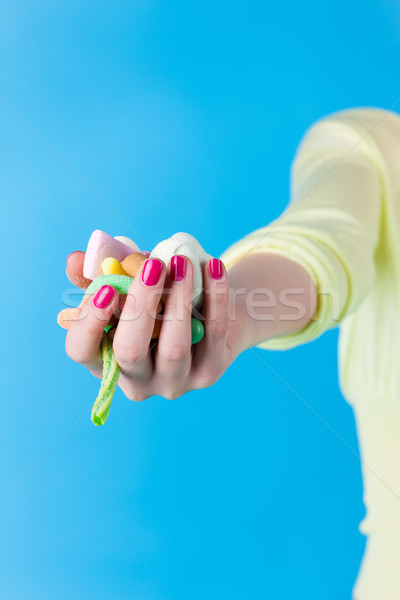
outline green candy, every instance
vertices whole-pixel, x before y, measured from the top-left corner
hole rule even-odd
[[[85,297],[93,293],[98,291],[103,285],[109,285],[115,288],[119,293],[123,295],[127,295],[130,287],[134,279],[131,277],[123,275],[111,274],[113,275],[106,275],[100,276],[93,280],[87,289],[85,293]]]
[[[99,393],[93,406],[91,414],[91,420],[96,425],[102,425],[106,422],[109,412],[113,396],[118,382],[119,374],[119,367],[115,359],[111,339],[107,333],[105,333],[102,339],[101,350],[103,362],[103,369],[102,380]]]
[[[202,323],[202,322],[197,319],[192,317],[191,322],[191,338],[192,344],[196,344],[201,341],[204,335],[204,327]]]
[[[102,381],[98,395],[92,409],[91,418],[92,422],[96,425],[102,425],[106,422],[115,390],[117,386],[120,370],[113,351],[112,340],[108,334],[111,327],[107,325],[102,339],[101,348],[103,367]],[[85,297],[96,292],[104,285],[109,285],[115,288],[119,294],[127,295],[130,287],[133,281],[132,277],[114,274],[100,276],[93,280],[85,293]],[[196,344],[201,341],[204,335],[204,327],[201,321],[193,317],[191,319],[191,338],[192,344]]]
[[[109,285],[115,288],[121,295],[127,295],[130,287],[133,281],[133,278],[128,276],[113,274],[111,275],[105,275],[97,277],[90,285],[85,292],[85,297],[96,292],[104,285]],[[204,337],[204,328],[202,323],[197,319],[192,317],[191,322],[192,344],[198,343]],[[110,328],[107,326],[106,331]]]

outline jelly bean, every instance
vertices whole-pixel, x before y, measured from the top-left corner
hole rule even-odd
[[[130,277],[135,277],[141,266],[146,260],[146,256],[139,252],[137,252],[126,257],[121,263],[122,267]]]
[[[113,274],[129,276],[129,273],[126,272],[119,261],[112,257],[106,257],[101,264],[101,267],[104,275],[113,275]]]

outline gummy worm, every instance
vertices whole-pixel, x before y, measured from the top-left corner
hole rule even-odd
[[[102,425],[106,422],[109,412],[112,400],[118,381],[120,369],[115,357],[113,350],[111,337],[108,333],[104,333],[101,345],[101,351],[103,363],[103,371],[102,380],[99,392],[91,412],[91,420],[96,425]]]
[[[112,345],[112,341],[108,333],[108,325],[102,339],[101,349],[103,364],[103,373],[102,380],[98,396],[93,406],[91,416],[92,422],[96,425],[102,425],[106,422],[109,412],[112,399],[118,382],[119,374],[119,367],[114,354]],[[105,284],[113,286],[121,294],[128,294],[133,278],[128,276],[112,274],[97,277],[90,285],[85,292],[85,298],[99,289]],[[191,322],[192,340],[192,344],[198,343],[202,338],[204,334],[204,329],[203,324],[199,320],[192,317]]]

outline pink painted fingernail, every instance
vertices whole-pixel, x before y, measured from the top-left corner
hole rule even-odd
[[[218,280],[222,278],[223,274],[223,270],[222,261],[216,258],[211,259],[209,265],[210,273],[211,277],[215,280]]]
[[[145,285],[150,286],[157,284],[160,278],[163,266],[162,262],[156,259],[149,259],[145,261],[144,266],[142,272],[142,280]]]
[[[109,305],[113,298],[116,292],[114,288],[108,285],[103,285],[98,291],[93,299],[93,303],[96,308],[104,309]]]
[[[181,281],[184,279],[186,271],[186,261],[184,257],[179,255],[176,255],[171,258],[171,271],[172,279],[177,282]]]

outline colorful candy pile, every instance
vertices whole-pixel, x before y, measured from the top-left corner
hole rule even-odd
[[[134,242],[125,237],[113,238],[101,230],[95,230],[91,236],[86,251],[83,269],[84,277],[93,281],[87,289],[79,307],[63,309],[58,315],[57,322],[62,327],[68,329],[74,320],[79,316],[82,305],[89,297],[104,285],[112,285],[121,296],[127,294],[135,276],[148,257],[148,253],[141,252]],[[157,245],[149,257],[162,259],[166,264],[174,254],[182,253],[192,261],[194,272],[194,283],[193,304],[194,308],[200,308],[203,301],[203,290],[201,270],[206,261],[211,258],[193,237],[185,233],[179,233]],[[92,422],[96,425],[104,424],[108,416],[113,395],[117,386],[119,375],[119,368],[113,352],[112,341],[109,331],[113,326],[110,322],[105,328],[101,344],[101,352],[103,364],[102,380],[99,393],[93,406],[91,416]],[[192,316],[192,344],[198,343],[204,335],[204,330],[202,322]],[[158,339],[161,326],[163,306],[160,302],[158,311],[160,317],[155,322],[152,339]]]

